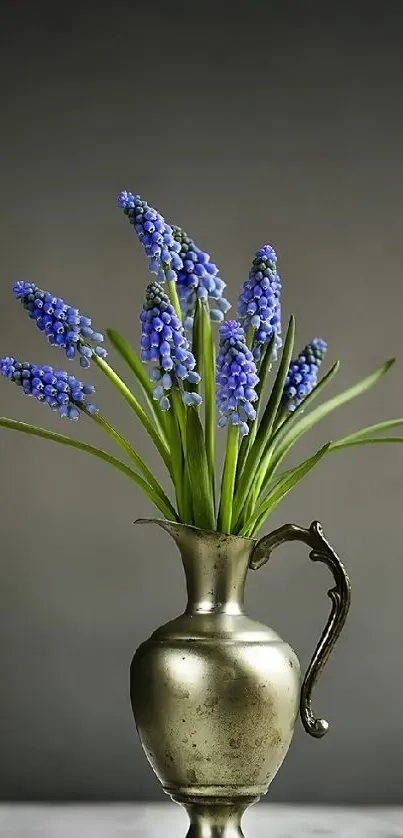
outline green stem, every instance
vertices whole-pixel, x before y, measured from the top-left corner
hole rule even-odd
[[[107,421],[101,414],[91,414],[86,409],[81,407],[82,411],[105,431],[128,455],[133,461],[148,483],[160,497],[165,506],[171,508],[171,513],[176,517],[176,513],[169,499],[156,479],[151,471],[146,464],[126,439],[111,425]]]
[[[193,322],[192,337],[192,353],[196,362],[196,370],[199,374],[202,380],[204,375],[203,352],[203,318],[202,303],[200,299],[197,299],[196,302]],[[194,392],[200,393],[201,389],[201,381],[191,387]]]
[[[169,436],[172,459],[173,479],[176,501],[180,520],[185,523],[185,507],[183,495],[183,455],[181,443],[180,433],[176,417],[171,409],[168,416],[169,422]]]
[[[172,471],[170,453],[166,445],[159,435],[150,419],[138,400],[123,381],[107,362],[103,359],[94,354],[93,360],[109,379],[115,387],[118,390],[135,413],[157,448],[172,478]]]
[[[242,514],[257,473],[268,442],[271,438],[273,425],[282,396],[285,381],[288,371],[293,349],[295,332],[295,319],[292,314],[290,318],[282,356],[275,382],[260,423],[256,438],[247,456],[243,469],[236,486],[236,494],[234,500],[234,509],[235,523],[242,518]]]
[[[182,313],[179,299],[176,286],[176,281],[172,280],[167,281],[168,294],[170,301],[174,308],[180,320],[182,321]]]
[[[276,338],[274,334],[266,347],[262,349],[262,354],[257,366],[257,373],[259,377],[259,381],[255,388],[258,398],[254,405],[256,412],[256,419],[252,422],[248,422],[249,432],[242,440],[240,447],[237,466],[237,483],[240,478],[244,464],[257,435],[262,402],[269,372],[271,367],[271,364]]]
[[[171,396],[173,409],[177,419],[180,431],[182,445],[184,456],[186,456],[186,421],[185,414],[186,408],[182,401],[181,394],[178,389],[174,387],[171,391]]]
[[[92,445],[70,437],[22,422],[4,417],[0,417],[0,426],[15,430],[27,434],[36,436],[84,451],[104,461],[118,469],[136,484],[157,507],[168,520],[177,520],[177,516],[172,507],[164,504],[145,480],[132,469],[123,462],[106,452]]]
[[[246,335],[246,344],[249,350],[253,349],[252,348],[255,334],[255,329],[254,327],[250,325],[247,330]]]
[[[182,439],[182,434],[174,404],[175,394],[172,394],[172,409],[168,412],[170,436],[170,445],[172,458],[173,478],[176,498],[180,519],[184,524],[192,524],[191,496],[188,487],[188,479]]]
[[[215,396],[215,349],[213,331],[211,325],[210,315],[208,305],[203,305],[202,332],[203,358],[202,364],[203,372],[204,398],[205,438],[207,460],[211,483],[214,503],[215,503],[215,451],[216,429]]]
[[[226,452],[222,478],[220,504],[218,516],[218,522],[217,527],[218,531],[225,533],[231,533],[234,491],[238,453],[239,429],[237,425],[231,425],[228,430]]]
[[[115,349],[128,366],[135,377],[145,399],[147,408],[161,438],[167,444],[167,419],[164,411],[159,410],[153,398],[153,385],[142,362],[126,339],[115,329],[107,328],[106,332],[109,339]]]

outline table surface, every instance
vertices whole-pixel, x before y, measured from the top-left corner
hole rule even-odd
[[[60,806],[50,805],[16,805],[0,804],[0,838],[185,838],[188,824],[186,813],[178,806],[170,803],[155,804],[79,805]],[[271,804],[261,804],[251,808],[244,816],[243,827],[246,838],[309,838],[331,837],[346,838],[403,838],[403,808],[344,808],[283,806]]]

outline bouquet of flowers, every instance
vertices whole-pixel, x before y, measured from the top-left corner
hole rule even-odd
[[[215,264],[180,227],[168,224],[160,214],[137,195],[124,191],[119,195],[118,204],[128,218],[146,254],[153,279],[146,288],[141,321],[141,348],[139,354],[116,329],[105,330],[110,344],[126,363],[136,383],[132,390],[107,361],[104,334],[93,329],[90,319],[64,301],[30,282],[17,281],[13,293],[53,347],[63,351],[69,361],[77,359],[84,370],[96,364],[127,403],[151,439],[163,461],[170,486],[162,486],[132,444],[111,425],[92,401],[94,387],[64,370],[5,357],[0,360],[1,375],[20,386],[24,393],[47,405],[62,417],[75,421],[84,416],[101,427],[124,453],[124,459],[70,436],[8,418],[0,418],[0,425],[77,448],[100,458],[121,471],[144,492],[166,519],[209,530],[254,537],[284,496],[328,453],[361,444],[403,442],[403,437],[384,435],[387,430],[403,424],[403,419],[390,419],[361,429],[325,445],[295,467],[283,469],[283,460],[300,437],[335,409],[370,389],[389,371],[395,359],[388,360],[375,371],[332,398],[313,406],[337,373],[340,365],[336,361],[321,379],[318,374],[327,349],[324,339],[314,338],[294,357],[295,319],[291,315],[283,340],[281,310],[281,285],[275,249],[266,243],[257,252],[238,298],[237,317],[227,314],[232,307],[223,294],[226,286]],[[221,478],[216,473],[216,446],[226,446]]]

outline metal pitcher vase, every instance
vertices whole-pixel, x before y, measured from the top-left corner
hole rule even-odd
[[[316,521],[307,529],[287,524],[259,541],[203,530],[163,520],[154,520],[175,539],[181,554],[187,583],[188,603],[184,613],[155,631],[138,649],[132,661],[130,676],[131,701],[137,729],[146,755],[167,794],[186,808],[190,819],[188,838],[233,838],[243,835],[240,823],[245,809],[266,793],[288,750],[299,710],[305,730],[318,739],[326,733],[328,725],[324,719],[316,718],[311,707],[312,688],[338,638],[346,618],[350,601],[350,584],[345,569]],[[329,592],[332,602],[331,613],[301,686],[300,665],[294,651],[272,629],[246,616],[243,603],[247,569],[258,569],[268,560],[274,548],[287,540],[301,540],[309,546],[312,560],[324,562],[333,574],[334,586]]]

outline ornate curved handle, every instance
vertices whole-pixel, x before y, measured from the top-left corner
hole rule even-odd
[[[300,701],[300,715],[305,730],[315,738],[321,738],[327,733],[328,725],[326,720],[315,717],[312,711],[311,700],[312,690],[328,659],[335,645],[346,620],[351,600],[351,584],[344,566],[325,537],[319,522],[313,522],[308,530],[292,524],[284,525],[258,541],[251,556],[250,568],[256,570],[268,561],[274,548],[288,541],[296,540],[304,542],[311,549],[310,560],[322,562],[328,567],[333,576],[336,585],[327,592],[332,601],[331,612],[306,673],[302,686]]]

